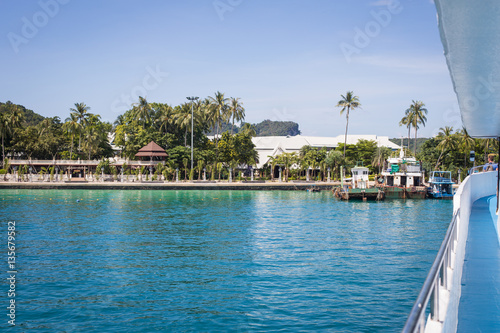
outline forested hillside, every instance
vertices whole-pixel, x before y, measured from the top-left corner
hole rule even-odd
[[[403,145],[404,147],[408,147],[408,138],[402,138],[404,139],[398,138],[391,138],[390,141],[400,146]],[[429,138],[417,138],[417,144],[416,149],[417,153],[420,151],[421,147]],[[415,142],[414,138],[410,138],[410,149],[413,153],[414,149]]]
[[[256,124],[250,124],[257,136],[293,136],[300,135],[299,124],[291,121],[277,121],[265,120],[261,122]],[[228,122],[222,122],[220,125],[219,134],[227,131],[231,132],[231,126],[233,133],[239,133],[243,128],[245,123],[241,123],[241,128]],[[206,135],[214,135],[216,131],[213,129]]]
[[[0,110],[8,110],[13,107],[17,107],[17,108],[23,115],[23,117],[25,125],[32,126],[36,125],[44,120],[44,117],[36,113],[31,110],[27,109],[22,105],[16,105],[9,101],[5,103],[0,102]]]
[[[254,125],[257,136],[295,136],[301,134],[298,124],[294,122],[290,121],[277,121],[265,120],[260,123]]]

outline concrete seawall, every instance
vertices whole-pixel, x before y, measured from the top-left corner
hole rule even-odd
[[[0,183],[0,189],[60,189],[64,190],[69,189],[115,190],[300,190],[306,190],[312,188],[331,191],[334,186],[339,186],[340,183],[275,183],[197,183],[180,183],[142,182],[132,183],[106,182],[102,183],[92,182],[67,182],[63,183],[37,182],[30,183],[28,182],[7,182],[5,183]]]

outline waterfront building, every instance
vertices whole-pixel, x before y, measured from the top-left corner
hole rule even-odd
[[[272,136],[256,137],[252,138],[252,141],[256,147],[259,158],[259,162],[257,165],[257,169],[261,169],[264,165],[270,161],[271,157],[275,157],[283,153],[291,153],[295,152],[298,154],[303,146],[310,146],[319,149],[325,147],[329,150],[337,148],[341,144],[343,144],[345,139],[344,135],[339,135],[335,137],[328,137],[306,136],[298,135],[296,136]],[[388,136],[366,135],[347,135],[347,144],[357,144],[359,140],[372,140],[376,142],[378,147],[387,147],[395,151],[401,149],[400,146],[390,141]]]

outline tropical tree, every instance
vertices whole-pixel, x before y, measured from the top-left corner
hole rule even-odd
[[[228,103],[229,99],[224,97],[224,94],[218,91],[217,90],[214,97],[209,96],[208,98],[210,102],[210,108],[211,118],[216,127],[216,134],[215,138],[216,144],[216,151],[218,148],[218,139],[221,121],[227,119],[227,115]]]
[[[407,146],[408,152],[410,149],[410,132],[413,120],[412,119],[412,115],[410,114],[406,114],[401,120],[399,123],[399,126],[406,126],[408,130],[407,142]]]
[[[228,118],[232,118],[232,121],[231,134],[233,134],[233,130],[235,121],[236,121],[240,122],[244,120],[245,116],[245,110],[239,98],[230,98],[228,109]]]
[[[204,165],[204,161],[202,159],[198,159],[197,163],[198,175],[198,180],[201,180],[201,176]]]
[[[221,178],[221,174],[223,167],[223,163],[219,162],[216,163],[216,167],[218,174],[218,179],[220,182]]]
[[[183,158],[183,159],[182,163],[183,161],[184,170],[184,174],[185,178],[184,176],[185,181],[187,181],[188,167],[189,163],[189,159],[187,158]]]
[[[173,118],[177,126],[178,126],[183,129],[184,129],[184,146],[188,147],[187,146],[187,139],[188,129],[190,128],[191,124],[191,108],[190,104],[186,103],[183,104],[175,108],[174,111]]]
[[[482,139],[484,140],[485,147],[484,150],[484,163],[487,163],[488,159],[488,156],[491,152],[490,148],[495,148],[497,141],[496,139],[491,138]],[[494,150],[497,151],[499,150]]]
[[[63,130],[68,134],[71,139],[70,159],[72,159],[73,155],[74,138],[79,132],[80,134],[81,126],[78,122],[78,119],[76,114],[71,112],[70,117],[68,117],[65,121],[65,122],[62,126]]]
[[[341,111],[340,112],[341,116],[345,111],[346,113],[346,129],[345,133],[344,152],[344,159],[345,157],[345,149],[347,142],[347,134],[348,130],[349,114],[351,109],[353,110],[361,106],[358,96],[354,96],[352,91],[348,91],[345,96],[341,95],[342,99],[338,102],[336,106],[338,107],[342,107]]]
[[[274,170],[278,161],[277,156],[272,156],[268,155],[269,159],[267,163],[269,165],[270,169],[271,177],[271,181],[274,181]]]
[[[173,118],[173,109],[170,105],[166,104],[162,104],[152,103],[152,108],[157,110],[159,125],[160,123],[160,131],[164,130],[164,133],[167,134],[169,125],[172,122]]]
[[[87,106],[86,105],[86,104],[82,102],[80,103],[75,103],[75,108],[70,108],[70,110],[78,120],[78,122],[80,125],[79,140],[79,144],[78,149],[80,153],[81,150],[81,142],[82,130],[86,125],[89,116],[88,112],[91,108]]]
[[[140,96],[139,97],[139,102],[134,105],[132,109],[133,117],[145,128],[147,124],[149,124],[151,117],[152,110],[151,106],[144,97]]]
[[[285,152],[277,156],[276,161],[277,159],[277,164],[284,166],[284,170],[285,182],[287,182],[289,177],[290,172],[290,168],[293,164],[297,163],[297,157],[298,157],[296,152]]]
[[[340,166],[345,162],[342,152],[334,150],[330,150],[327,154],[325,160],[326,165],[331,168],[333,175],[337,174],[340,169]]]
[[[20,127],[23,119],[23,115],[18,108],[17,105],[12,104],[10,101],[5,104],[1,104],[0,115],[0,131],[2,143],[2,164],[4,168],[5,164],[5,140],[7,136],[13,134],[15,128]]]
[[[391,156],[392,152],[391,148],[385,147],[377,147],[377,149],[373,155],[372,164],[371,164],[374,168],[378,167],[378,171],[379,175],[381,173],[381,169],[385,167],[385,161]]]
[[[419,125],[423,125],[425,128],[425,123],[427,120],[426,116],[429,111],[425,108],[425,104],[421,101],[416,101],[412,100],[412,103],[409,108],[405,111],[407,116],[409,117],[408,120],[411,124],[415,130],[414,153],[416,156],[417,136],[417,132]]]
[[[440,151],[441,152],[436,163],[435,170],[438,166],[443,155],[445,151],[450,151],[456,148],[456,144],[454,136],[452,135],[453,129],[452,127],[446,126],[444,128],[440,128],[440,132],[438,134],[437,138],[439,141],[437,147]]]
[[[256,133],[255,126],[249,123],[243,123],[243,124],[239,132],[242,133],[244,133],[251,137],[255,137],[256,135]]]
[[[467,169],[467,161],[469,153],[475,145],[475,140],[471,137],[469,135],[464,126],[462,129],[457,132],[459,140],[461,150],[464,152],[464,168]]]

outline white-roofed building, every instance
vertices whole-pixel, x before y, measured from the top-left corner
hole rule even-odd
[[[298,135],[296,136],[274,136],[256,137],[252,138],[252,141],[255,145],[260,160],[256,167],[259,169],[270,160],[270,156],[277,156],[284,152],[292,153],[293,152],[299,153],[300,149],[304,146],[309,146],[318,148],[326,147],[328,150],[333,149],[344,143],[345,135],[340,135],[336,137],[319,137]],[[372,140],[376,142],[379,147],[387,147],[393,150],[400,150],[400,146],[390,141],[388,136],[366,135],[347,135],[347,144],[356,144],[360,140]]]

